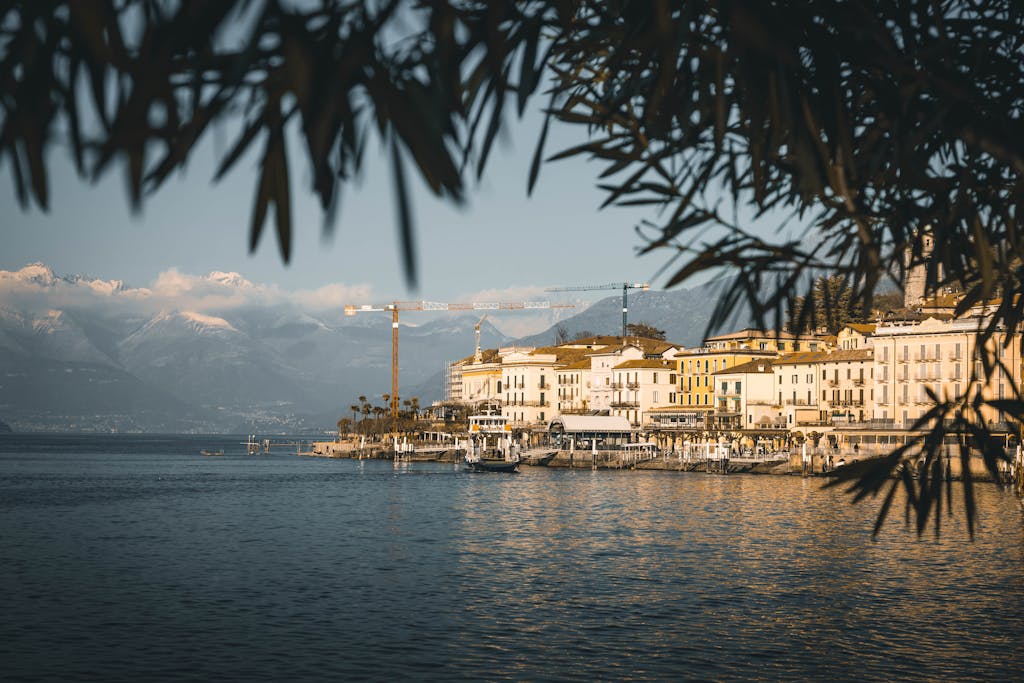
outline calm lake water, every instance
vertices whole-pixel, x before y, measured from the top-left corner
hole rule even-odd
[[[469,474],[449,465],[301,458],[285,453],[246,458],[237,438],[13,436],[0,438],[0,678],[68,680],[305,680],[320,679],[619,680],[1018,680],[1024,664],[1024,519],[1019,500],[991,485],[979,490],[980,530],[969,542],[959,510],[937,540],[930,532],[920,539],[903,525],[901,507],[876,541],[869,536],[878,503],[851,505],[841,492],[821,489],[822,480],[793,477],[528,469],[519,475]],[[225,448],[225,457],[200,457],[200,448]]]

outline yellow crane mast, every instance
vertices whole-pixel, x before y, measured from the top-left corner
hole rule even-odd
[[[366,312],[390,312],[392,316],[391,394],[390,399],[392,419],[397,419],[399,403],[399,311],[425,311],[430,312],[475,310],[482,311],[573,308],[575,304],[553,304],[547,301],[489,302],[476,302],[446,303],[426,301],[395,301],[387,304],[377,305],[345,305],[343,314],[350,316]],[[475,327],[479,335],[479,326],[483,321],[482,317]]]

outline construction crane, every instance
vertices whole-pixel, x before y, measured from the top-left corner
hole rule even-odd
[[[546,288],[545,291],[552,292],[583,291],[617,289],[622,288],[622,336],[624,340],[627,332],[627,313],[628,309],[627,300],[627,293],[629,289],[638,289],[645,291],[650,289],[649,283],[634,283],[625,282],[621,283],[613,283],[601,285],[592,285]]]
[[[478,320],[474,327],[475,333],[475,344],[474,363],[478,364],[482,362],[482,355],[480,343],[480,336],[481,326],[488,316],[485,314]]]
[[[564,308],[572,308],[575,304],[553,304],[546,301],[442,303],[426,301],[396,301],[388,304],[376,305],[345,305],[343,314],[350,316],[366,312],[391,312],[392,316],[391,394],[390,399],[392,419],[397,419],[399,403],[399,354],[399,311],[423,311],[430,312],[476,310],[518,310]],[[476,325],[477,339],[477,348],[479,351],[479,326],[483,321],[483,317]]]

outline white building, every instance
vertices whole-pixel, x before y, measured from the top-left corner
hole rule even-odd
[[[776,405],[776,417],[782,417],[786,427],[792,430],[801,430],[812,427],[820,427],[829,423],[819,404],[820,388],[820,371],[816,366],[827,354],[823,352],[801,352],[786,355],[772,361],[775,380]]]
[[[771,359],[759,359],[714,373],[715,391],[714,395],[715,407],[713,418],[716,425],[722,429],[763,429],[777,426],[780,422],[777,410],[773,410],[774,403],[775,375]]]
[[[995,332],[989,342],[989,350],[1001,363],[990,379],[986,379],[984,367],[976,348],[976,335],[982,322],[977,317],[946,321],[930,318],[918,323],[879,324],[873,338],[874,353],[873,362],[874,388],[873,418],[896,429],[908,429],[934,405],[929,389],[941,399],[957,399],[965,395],[989,399],[1014,397],[1015,388],[1021,388],[1021,336],[1013,335],[1006,346],[1006,332]],[[989,423],[1005,422],[1005,415],[990,407],[981,407],[982,420]]]
[[[642,358],[623,361],[612,368],[613,380],[611,384],[612,390],[611,414],[626,417],[633,426],[640,426],[646,422],[649,411],[653,408],[668,405],[674,402],[676,385],[676,361],[663,358]]]

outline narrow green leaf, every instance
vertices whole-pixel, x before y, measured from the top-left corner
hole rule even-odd
[[[399,220],[399,224],[403,261],[407,285],[414,290],[417,286],[417,277],[414,241],[414,228],[409,196],[401,156],[395,136],[392,133],[391,146],[393,175]]]

